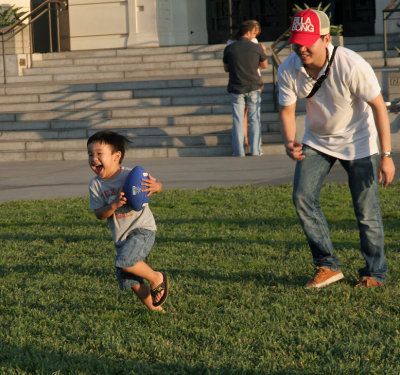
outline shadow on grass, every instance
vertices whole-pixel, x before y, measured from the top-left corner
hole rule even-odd
[[[216,272],[214,273],[199,269],[181,270],[183,269],[173,269],[171,268],[165,271],[173,277],[181,277],[190,284],[191,280],[194,284],[198,283],[196,279],[202,279],[208,282],[213,280],[230,283],[236,282],[239,283],[254,283],[260,286],[271,286],[276,287],[280,285],[288,286],[289,285],[296,286],[303,285],[307,280],[307,275],[299,275],[291,274],[283,276],[277,276],[277,274],[269,271],[264,271],[261,269],[257,272],[242,271],[240,272],[230,272],[229,275]]]
[[[111,239],[109,233],[99,233],[91,235],[80,235],[74,234],[70,235],[60,234],[56,234],[52,235],[48,234],[37,234],[15,233],[4,233],[0,235],[0,240],[8,240],[24,242],[27,241],[27,242],[41,240],[48,243],[52,243],[56,240],[64,239],[67,243],[70,242],[77,242],[90,240],[97,241],[110,241]]]
[[[0,274],[5,275],[12,272],[13,273],[25,274],[32,277],[36,275],[60,275],[67,279],[73,277],[77,275],[95,277],[104,277],[110,275],[110,269],[113,270],[112,259],[110,257],[110,263],[108,268],[103,266],[95,267],[86,267],[79,265],[66,262],[60,266],[46,265],[41,264],[39,265],[34,261],[16,265],[11,267],[7,266],[0,265]]]
[[[169,361],[153,363],[143,361],[131,360],[126,358],[120,359],[105,358],[103,354],[97,355],[90,354],[82,355],[71,354],[61,351],[57,352],[50,350],[39,350],[28,345],[20,347],[13,346],[2,343],[0,346],[0,369],[6,373],[49,374],[99,375],[108,374],[128,375],[137,374],[143,375],[152,374],[161,374],[166,375],[170,374],[219,375],[237,374],[246,375],[262,375],[267,372],[264,370],[249,370],[238,368],[232,368],[228,366],[220,366],[216,368],[211,368],[200,363],[193,366],[182,363]],[[279,375],[296,373],[295,369],[286,369],[283,371],[268,371],[269,375]]]
[[[250,238],[246,239],[239,239],[234,237],[226,238],[222,235],[218,236],[221,231],[224,233],[226,228],[232,227],[232,229],[239,228],[243,230],[247,229],[251,232],[258,231],[262,233],[269,230],[285,230],[293,232],[294,228],[301,231],[298,218],[285,218],[284,220],[277,218],[260,218],[248,219],[226,218],[204,218],[178,219],[159,219],[155,222],[161,226],[166,225],[166,230],[160,230],[157,235],[157,242],[182,242],[205,243],[215,241],[229,243],[231,242],[271,244],[275,246],[283,246],[291,249],[294,245],[288,241],[286,244],[273,241],[264,241]],[[57,239],[62,239],[68,242],[72,242],[88,240],[111,240],[108,231],[101,232],[98,230],[103,225],[105,229],[105,223],[96,222],[88,223],[67,222],[55,222],[44,224],[49,228],[47,233],[42,234],[37,232],[30,234],[25,232],[21,233],[17,232],[0,234],[0,240],[31,241],[41,239],[47,242],[51,242]],[[331,228],[336,231],[353,229],[351,230],[357,230],[355,220],[340,220],[336,221],[328,221]],[[198,236],[182,236],[179,227],[184,225],[195,226],[199,226]],[[212,226],[216,235],[209,235],[206,237],[200,237],[202,232],[201,228],[202,224],[207,225],[207,229]],[[40,228],[41,222],[39,221],[34,223],[23,223],[19,226],[24,228],[35,227]],[[80,234],[79,231],[83,228],[87,228],[95,233],[91,235]],[[161,233],[170,233],[168,227],[174,228],[176,235],[166,236]],[[63,233],[62,228],[68,228],[68,231],[74,234],[67,234]],[[183,234],[187,231],[187,227],[182,229]],[[58,233],[50,234],[54,229]],[[348,244],[354,247],[354,242]],[[75,227],[79,229],[74,232]],[[11,228],[15,226],[7,225]],[[253,233],[249,233],[249,238],[252,234]]]

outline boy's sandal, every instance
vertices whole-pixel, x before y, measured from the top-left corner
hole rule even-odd
[[[167,276],[163,273],[163,281],[157,286],[153,289],[151,289],[151,295],[153,299],[153,306],[156,306],[154,307],[160,306],[166,301],[168,293],[168,280]],[[164,292],[161,298],[158,302],[154,302],[154,300],[158,294],[162,292],[163,290]]]

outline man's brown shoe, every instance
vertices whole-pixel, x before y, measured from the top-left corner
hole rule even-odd
[[[366,288],[375,287],[381,287],[385,284],[383,282],[379,282],[373,278],[371,277],[367,277],[363,276],[365,277],[361,277],[360,282],[355,286],[358,287],[368,287]]]
[[[340,271],[333,271],[326,267],[317,266],[316,269],[315,273],[312,280],[309,281],[305,286],[306,289],[311,288],[319,288],[324,287],[330,284],[340,280],[344,278],[344,277],[343,273],[339,270]]]

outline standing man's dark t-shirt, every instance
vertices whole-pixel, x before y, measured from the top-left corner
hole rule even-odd
[[[231,93],[241,94],[248,93],[252,91],[260,89],[261,85],[260,77],[257,70],[260,63],[266,60],[267,58],[261,46],[253,42],[246,38],[243,37],[228,46],[224,49],[223,59],[223,63],[228,65],[229,71],[229,81],[227,90]]]

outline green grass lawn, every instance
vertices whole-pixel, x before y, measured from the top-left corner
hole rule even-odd
[[[152,197],[151,206],[158,225],[156,243],[147,261],[154,269],[166,271],[170,278],[170,294],[165,306],[167,314],[149,313],[130,291],[120,292],[115,277],[113,263],[115,250],[105,221],[98,221],[88,209],[88,198],[9,202],[1,204],[0,221],[1,228],[0,277],[0,374],[330,374],[400,374],[400,317],[399,313],[400,239],[400,182],[381,190],[381,204],[385,221],[386,252],[390,270],[387,285],[380,289],[354,289],[360,267],[364,264],[359,248],[358,232],[347,185],[325,184],[321,200],[338,256],[343,264],[344,280],[321,290],[304,290],[303,286],[314,273],[311,255],[291,202],[291,186],[218,188],[184,191],[170,190]]]

